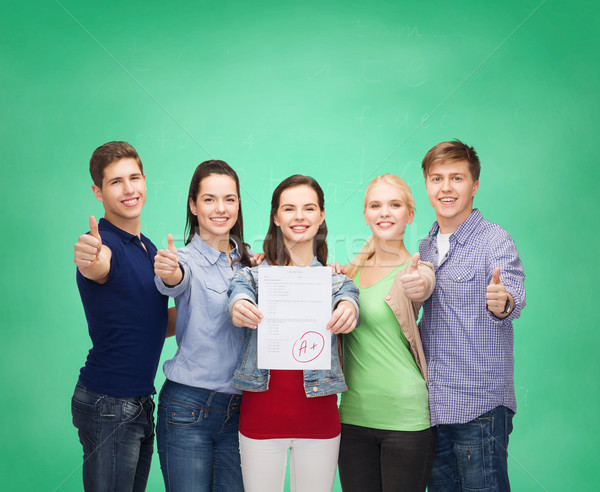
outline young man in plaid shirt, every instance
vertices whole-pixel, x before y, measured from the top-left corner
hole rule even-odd
[[[525,305],[524,272],[513,240],[504,229],[485,220],[478,209],[473,209],[473,200],[479,186],[480,161],[474,149],[457,140],[438,144],[427,153],[422,164],[429,199],[437,218],[426,238],[420,244],[421,260],[433,263],[436,269],[436,288],[425,304],[420,328],[427,364],[431,424],[436,427],[437,446],[435,461],[428,486],[430,492],[462,490],[501,491],[510,490],[507,468],[507,448],[516,406],[513,371],[513,323]]]

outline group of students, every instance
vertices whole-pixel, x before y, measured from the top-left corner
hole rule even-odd
[[[426,189],[437,220],[413,256],[404,245],[404,228],[414,220],[415,206],[410,189],[401,178],[388,174],[373,179],[364,196],[364,219],[372,234],[356,258],[343,268],[332,265],[331,366],[328,370],[270,370],[257,367],[257,333],[263,316],[258,307],[258,277],[261,266],[324,266],[328,256],[323,190],[313,178],[296,174],[282,181],[272,194],[269,228],[260,254],[255,255],[244,241],[238,174],[225,162],[213,159],[197,166],[188,193],[185,247],[177,249],[170,234],[167,238],[168,249],[158,250],[141,232],[141,214],[146,198],[145,174],[138,153],[126,142],[110,142],[95,150],[89,163],[95,197],[103,203],[105,215],[98,223],[90,216],[90,231],[80,236],[75,246],[78,285],[93,345],[79,377],[72,400],[72,415],[84,451],[83,478],[85,490],[144,490],[150,468],[154,438],[154,379],[165,337],[175,335],[178,351],[163,365],[166,379],[158,398],[156,431],[159,459],[167,491],[283,492],[289,452],[291,489],[300,492],[332,491],[337,467],[344,492],[391,491],[508,490],[507,447],[516,405],[514,392],[512,323],[525,305],[524,274],[513,240],[502,228],[485,220],[472,203],[479,184],[480,163],[474,149],[456,140],[435,145],[422,160]],[[168,309],[168,295],[175,299],[175,308]]]

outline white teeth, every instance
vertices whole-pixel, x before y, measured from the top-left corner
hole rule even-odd
[[[214,222],[218,222],[222,223],[227,221],[227,218],[212,218],[210,219]]]
[[[442,198],[441,201],[444,202],[452,202],[456,200],[457,199],[451,198]]]
[[[124,203],[126,205],[130,205],[135,204],[138,200],[137,198],[135,199],[124,200],[122,203]]]

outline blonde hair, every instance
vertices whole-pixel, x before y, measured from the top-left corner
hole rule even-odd
[[[373,179],[368,185],[364,195],[363,212],[367,206],[367,201],[369,194],[375,186],[381,183],[387,183],[397,188],[401,193],[403,201],[410,212],[415,212],[415,204],[413,196],[409,187],[401,178],[392,174],[384,174]],[[356,257],[349,262],[346,267],[348,277],[353,278],[375,254],[375,247],[372,234],[367,240]]]

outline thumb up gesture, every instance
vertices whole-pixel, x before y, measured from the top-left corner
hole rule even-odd
[[[486,298],[488,310],[494,314],[497,318],[504,318],[511,312],[514,305],[512,298],[500,280],[500,267],[495,267],[492,278],[487,288]],[[509,304],[507,310],[507,300]]]
[[[93,267],[96,263],[100,255],[102,248],[102,241],[98,231],[98,225],[94,216],[90,216],[89,221],[90,233],[79,236],[78,240],[74,247],[74,263],[80,268],[86,268]]]
[[[422,301],[426,296],[426,285],[425,280],[419,272],[418,268],[418,264],[420,257],[420,253],[416,253],[412,258],[411,263],[406,274],[402,275],[400,279],[402,283],[406,297],[411,300]]]
[[[94,216],[90,216],[89,221],[90,233],[79,236],[77,243],[74,246],[74,262],[83,276],[99,283],[106,283],[109,273],[112,254],[109,248],[103,245],[101,237],[98,231],[98,225]]]
[[[162,249],[157,251],[157,255],[155,256],[154,269],[156,275],[168,286],[174,286],[180,283],[183,278],[183,273],[179,264],[177,250],[174,244],[173,238],[171,234],[167,234],[168,249],[166,250]]]

